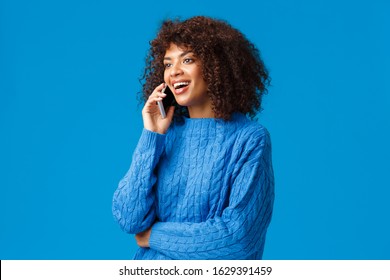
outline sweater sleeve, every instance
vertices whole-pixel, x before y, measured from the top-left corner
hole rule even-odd
[[[114,194],[112,208],[114,217],[125,232],[132,233],[139,233],[149,228],[154,222],[156,217],[155,202],[155,196],[153,188],[156,181],[155,168],[162,153],[166,136],[144,129],[142,133],[137,146],[134,152],[131,165],[128,171],[124,177],[119,183],[118,187]]]
[[[271,157],[271,145],[268,132],[259,136],[253,137],[245,143],[245,148],[233,171],[233,182],[230,188],[229,203],[220,215],[201,223],[190,223],[158,222],[153,225],[149,242],[151,248],[173,259],[244,259],[259,251],[264,242],[265,235],[271,218],[274,198],[274,180]]]

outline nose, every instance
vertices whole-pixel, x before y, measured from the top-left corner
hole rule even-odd
[[[170,70],[171,70],[170,72],[170,76],[172,77],[180,75],[184,72],[182,71],[180,63],[176,63],[174,64],[173,64]]]

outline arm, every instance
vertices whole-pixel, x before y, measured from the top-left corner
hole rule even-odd
[[[239,160],[233,174],[232,185],[230,189],[229,203],[220,216],[215,217],[202,223],[188,223],[158,222],[153,225],[149,241],[149,247],[174,259],[240,259],[249,256],[261,248],[272,214],[274,195],[274,183],[271,156],[271,146],[268,133],[252,138],[246,143],[246,147]]]
[[[156,181],[156,177],[154,171],[163,150],[165,139],[165,135],[152,132],[144,129],[141,136],[138,144],[134,152],[132,162],[129,171],[119,183],[118,187],[114,194],[112,209],[115,218],[123,230],[129,233],[138,233],[143,231],[152,225],[155,220],[155,198],[153,188]]]
[[[144,231],[152,225],[155,220],[155,197],[153,187],[157,179],[154,173],[157,164],[163,150],[165,139],[165,134],[171,123],[174,111],[174,107],[170,108],[166,118],[162,119],[157,106],[156,102],[161,100],[167,95],[160,91],[164,88],[164,84],[157,86],[146,102],[142,112],[144,128],[138,144],[135,150],[130,168],[125,177],[121,180],[117,189],[114,194],[112,209],[115,218],[123,230],[129,233],[139,233]]]

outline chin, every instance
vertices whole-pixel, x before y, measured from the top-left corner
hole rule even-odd
[[[185,106],[189,106],[189,103],[186,99],[178,97],[177,95],[176,98],[176,103],[179,104],[179,105],[184,107]]]

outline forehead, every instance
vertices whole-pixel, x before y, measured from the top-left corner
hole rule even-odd
[[[167,48],[165,52],[164,59],[168,59],[181,56],[190,53],[192,53],[192,51],[190,47],[183,46],[179,46],[173,43],[171,43],[169,47],[170,48]]]

